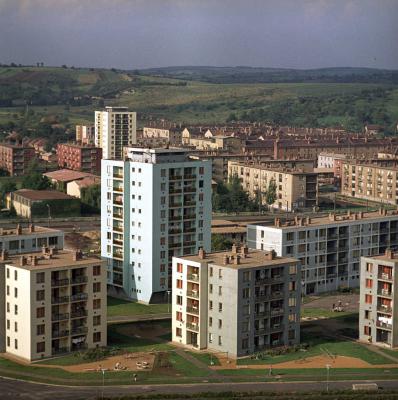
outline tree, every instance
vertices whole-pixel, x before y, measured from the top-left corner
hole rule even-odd
[[[230,239],[228,239],[223,236],[219,234],[212,234],[211,239],[211,245],[212,251],[220,251],[229,249],[232,247],[233,241]]]
[[[269,206],[273,205],[276,200],[277,197],[276,192],[276,184],[274,179],[271,179],[269,183],[268,187],[265,193],[265,200],[267,205]]]
[[[4,207],[5,205],[5,200],[7,193],[15,191],[17,189],[15,181],[11,179],[8,179],[1,182],[0,186],[1,206]]]
[[[45,190],[51,188],[51,183],[49,179],[45,176],[44,176],[39,172],[32,171],[32,172],[24,177],[22,181],[22,188],[30,189],[35,190]]]
[[[101,189],[100,185],[92,185],[82,189],[81,194],[81,201],[83,205],[86,205],[87,212],[98,212],[100,211],[101,203]]]

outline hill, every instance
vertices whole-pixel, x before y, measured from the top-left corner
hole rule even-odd
[[[47,136],[51,143],[68,139],[64,129],[70,128],[71,133],[76,123],[93,123],[94,110],[107,105],[124,105],[138,112],[141,126],[148,119],[164,119],[181,124],[208,123],[223,123],[228,120],[266,121],[274,124],[304,126],[325,126],[340,125],[352,130],[361,130],[365,122],[386,125],[391,133],[398,118],[398,84],[394,84],[395,72],[363,69],[327,69],[314,72],[249,68],[243,67],[222,69],[211,67],[175,67],[142,71],[129,71],[98,69],[0,66],[0,130],[16,129],[29,136]],[[238,79],[251,81],[243,83],[212,83],[204,79],[216,79],[216,73],[225,80],[232,79],[233,71]],[[261,74],[271,76],[278,81],[271,83],[253,82]],[[285,82],[294,72],[299,82]],[[315,76],[328,77],[332,82],[316,81]],[[337,78],[356,82],[334,82]],[[182,74],[192,76],[181,79]],[[163,70],[163,75],[159,77],[159,71]]]
[[[386,70],[367,68],[350,68],[346,67],[303,70],[297,69],[266,68],[246,67],[211,67],[205,66],[195,67],[184,66],[180,67],[174,67],[143,69],[139,71],[141,74],[187,80],[199,81],[213,83],[323,83],[371,83],[398,84],[398,71],[394,70]]]

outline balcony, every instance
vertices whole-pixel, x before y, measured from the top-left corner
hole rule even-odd
[[[197,191],[195,187],[184,187],[184,193],[196,193],[196,191]]]
[[[378,306],[377,307],[377,311],[388,314],[392,314],[392,308],[388,306],[380,305]]]
[[[86,293],[77,293],[79,294],[72,295],[70,299],[72,301],[70,302],[83,301],[88,299],[88,294]]]
[[[72,311],[71,314],[71,318],[78,318],[87,317],[88,313],[88,311],[86,310],[79,310],[77,311]]]
[[[53,331],[52,333],[52,337],[53,339],[56,338],[66,337],[69,336],[69,330],[63,330],[61,331]]]
[[[178,194],[182,193],[182,189],[169,189],[169,194]]]
[[[269,316],[270,314],[270,312],[268,311],[262,311],[260,312],[255,312],[254,316],[255,318],[260,317]]]
[[[379,275],[378,273],[378,278],[383,280],[387,280],[392,281],[392,274],[384,273],[380,273]]]
[[[114,243],[112,244],[118,246],[122,247],[123,246],[123,242],[122,240],[118,240],[114,239],[112,243]]]
[[[275,308],[271,309],[271,313],[270,311],[271,316],[279,315],[283,315],[284,313],[284,309],[282,308]]]
[[[184,228],[184,233],[192,233],[196,232],[196,228],[195,227],[191,227],[189,228]]]
[[[68,286],[69,284],[69,279],[65,278],[65,279],[52,280],[51,282],[51,286],[53,287]]]
[[[88,277],[86,276],[76,276],[71,279],[71,283],[72,285],[75,284],[79,284],[86,283],[88,281]]]
[[[196,214],[188,214],[183,216],[184,220],[195,220],[196,218]]]
[[[184,247],[190,247],[195,246],[197,242],[193,241],[184,241],[183,244]]]
[[[176,202],[174,203],[169,203],[169,208],[178,208],[182,207],[182,203],[178,203]]]
[[[181,242],[176,242],[178,243],[169,243],[169,248],[180,248],[182,246]]]
[[[181,234],[182,230],[180,229],[170,229],[168,233],[170,234],[168,235],[172,235]]]
[[[84,326],[80,326],[78,327],[72,328],[71,335],[75,335],[84,334],[88,332],[88,327]]]
[[[190,314],[199,315],[199,308],[195,307],[196,308],[187,306],[186,308],[186,312]]]
[[[114,173],[113,176],[113,178],[119,179],[123,179],[123,174]]]
[[[114,212],[113,214],[113,218],[119,219],[123,219],[123,213],[118,213]]]
[[[197,176],[193,174],[188,174],[184,175],[184,180],[196,180]]]
[[[113,187],[113,191],[121,193],[123,192],[123,188],[121,187]]]
[[[392,291],[387,289],[379,289],[378,291],[378,295],[383,296],[392,297]]]
[[[123,254],[121,253],[113,253],[113,258],[114,258],[118,259],[123,260]]]
[[[283,331],[284,329],[284,328],[283,324],[273,324],[275,325],[271,325],[270,330],[270,332],[276,332]]]
[[[182,218],[182,216],[180,215],[176,216],[171,216],[169,217],[169,221],[180,221]]]
[[[190,281],[199,282],[199,275],[197,274],[188,274],[187,276],[187,280]]]
[[[69,301],[69,296],[61,296],[59,297],[54,297],[51,299],[51,303],[54,304],[59,304],[68,303]]]
[[[187,291],[187,297],[189,297],[197,299],[199,298],[199,293],[196,291]]]
[[[270,297],[273,299],[282,298],[284,297],[284,293],[281,291],[274,291],[273,293],[272,291]]]
[[[123,232],[123,227],[117,227],[113,226],[113,231],[119,232]]]
[[[69,318],[69,313],[64,313],[60,314],[52,314],[52,318],[50,319],[54,322],[55,321],[59,321],[68,320]]]
[[[181,180],[182,179],[182,175],[170,175],[169,177],[169,181]]]
[[[198,332],[199,330],[199,326],[197,324],[193,324],[188,322],[186,324],[186,328],[193,331]]]
[[[392,324],[384,323],[386,322],[376,321],[376,325],[377,327],[389,330],[392,330]]]
[[[70,352],[70,349],[67,347],[60,347],[62,348],[52,349],[52,354],[53,356],[56,355],[68,353]]]

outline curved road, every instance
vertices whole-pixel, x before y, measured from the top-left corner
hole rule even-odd
[[[190,394],[204,392],[224,392],[229,391],[248,392],[253,391],[292,392],[303,391],[301,392],[322,391],[326,389],[326,382],[284,382],[262,383],[258,382],[250,383],[227,383],[172,384],[154,385],[110,386],[102,388],[97,386],[81,387],[60,386],[34,383],[5,378],[0,378],[0,399],[5,400],[25,399],[34,400],[50,400],[57,399],[61,400],[96,399],[101,398],[103,392],[105,397],[112,397],[124,395],[151,394],[169,394],[173,393],[186,394]],[[370,381],[340,381],[328,383],[330,390],[336,390],[351,389],[353,383],[367,383]],[[398,381],[374,381],[382,388],[392,390],[398,390]]]

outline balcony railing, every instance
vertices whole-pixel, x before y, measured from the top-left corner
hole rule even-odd
[[[174,202],[176,203],[169,203],[169,208],[178,208],[182,207],[182,203]]]
[[[65,278],[65,279],[52,280],[51,282],[51,286],[53,287],[68,286],[69,284],[69,279]]]
[[[275,325],[271,325],[270,330],[272,332],[283,331],[284,329],[284,328],[283,324],[273,324]]]
[[[382,296],[386,296],[391,297],[392,295],[392,291],[391,291],[387,289],[379,289],[378,292],[378,294]]]
[[[51,303],[53,304],[57,304],[68,303],[69,301],[69,296],[61,296],[59,297],[54,297],[51,299]]]
[[[123,259],[123,254],[121,253],[113,253],[113,258]]]
[[[83,334],[88,332],[88,327],[84,326],[80,326],[78,327],[72,328],[71,335]]]
[[[392,274],[384,273],[380,273],[378,276],[379,279],[386,280],[392,280]]]
[[[196,188],[194,187],[184,187],[184,193],[194,193],[196,192]]]
[[[281,291],[273,291],[275,292],[271,292],[270,297],[273,299],[278,298],[282,298],[284,297],[284,293]]]
[[[187,276],[187,280],[198,282],[199,281],[199,277],[198,274],[188,274]]]
[[[182,246],[181,242],[177,242],[179,243],[169,243],[169,248],[180,248]]]
[[[181,180],[182,178],[182,176],[180,175],[170,175],[169,178],[170,181],[177,180]]]
[[[199,293],[195,291],[187,291],[187,296],[190,297],[195,298],[199,298]]]
[[[61,314],[52,314],[52,321],[57,321],[68,320],[69,318],[69,313],[63,313]]]
[[[86,276],[77,276],[71,279],[71,284],[77,284],[86,283],[88,281],[88,277]]]
[[[199,330],[199,326],[196,324],[188,323],[188,321],[186,324],[186,328],[193,331],[198,332]]]
[[[70,351],[68,347],[60,347],[62,348],[52,349],[52,355],[64,354],[69,352]]]
[[[76,318],[87,317],[88,313],[88,311],[86,310],[79,310],[77,311],[72,311],[71,314],[71,318]]]
[[[376,321],[376,326],[384,329],[392,330],[392,324],[384,323],[386,322]]]
[[[119,187],[113,187],[113,191],[117,192],[121,192],[122,193],[123,192],[123,188]]]
[[[187,214],[183,216],[184,218],[184,220],[196,219],[196,214]]]
[[[196,180],[196,175],[192,174],[188,174],[184,175],[184,180]]]
[[[56,338],[65,337],[69,336],[69,330],[63,330],[59,331],[53,331],[52,334],[52,338]]]
[[[78,301],[87,300],[88,296],[88,294],[86,293],[77,293],[79,294],[72,295],[70,299],[72,301],[70,302]]]
[[[392,313],[392,309],[391,307],[379,305],[377,308],[378,311],[381,312],[390,314]]]
[[[198,315],[199,315],[199,308],[195,307],[196,308],[187,306],[186,308],[186,312],[191,314]]]
[[[283,314],[284,313],[284,309],[282,308],[274,308],[272,309],[271,309],[270,313],[272,316],[279,315]]]

